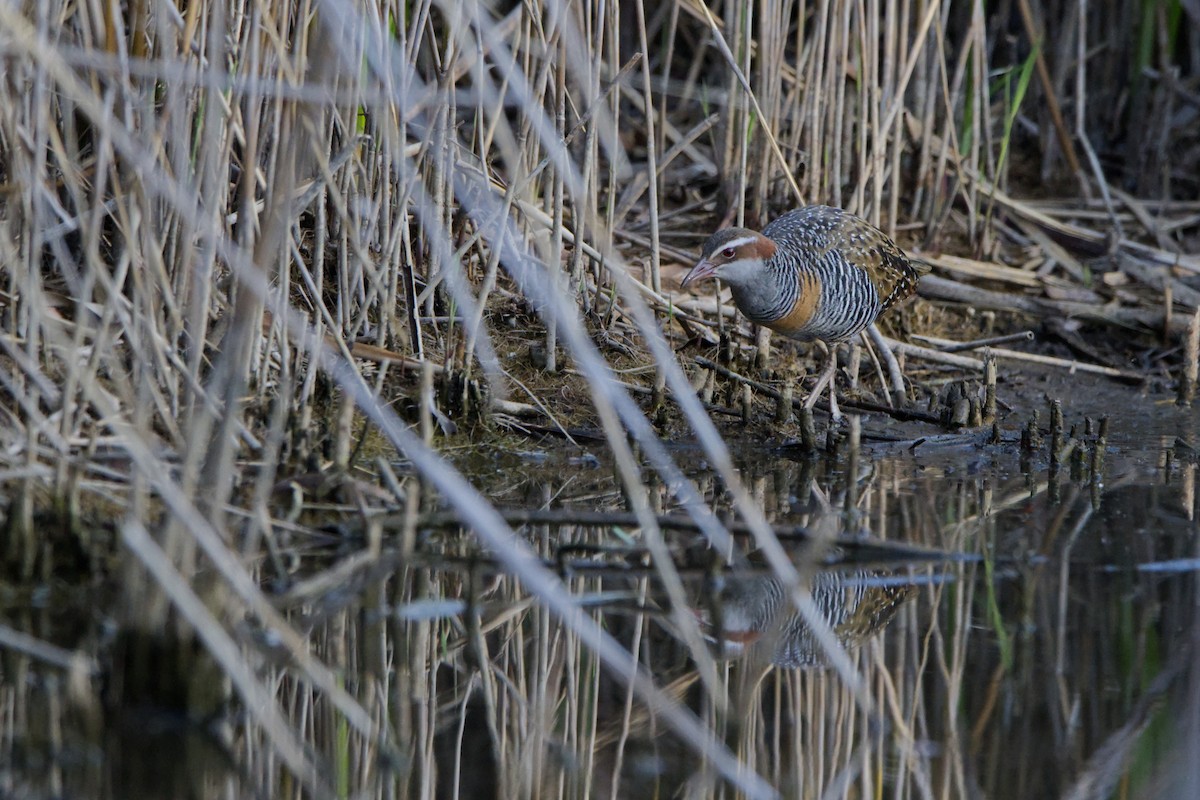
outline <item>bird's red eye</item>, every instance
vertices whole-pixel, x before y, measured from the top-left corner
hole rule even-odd
[[[723,250],[721,256],[727,259],[731,259],[735,256],[736,252],[735,248],[730,247]]]

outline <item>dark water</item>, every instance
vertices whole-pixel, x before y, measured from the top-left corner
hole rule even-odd
[[[623,496],[604,452],[548,444],[472,455],[474,477],[500,507],[555,509],[564,519],[520,527],[585,608],[714,739],[783,797],[1200,797],[1200,640],[1196,414],[1149,402],[1111,424],[1105,442],[1083,417],[1104,415],[1104,397],[1081,395],[1068,411],[1062,463],[1051,463],[1047,437],[1031,451],[1018,445],[1019,414],[1006,419],[1002,444],[988,444],[986,433],[904,440],[910,432],[868,423],[860,450],[810,456],[762,440],[732,442],[742,481],[771,522],[781,530],[801,528],[825,543],[785,538],[785,551],[801,572],[820,621],[799,612],[748,534],[735,537],[742,567],[733,570],[694,530],[667,530],[663,536],[683,594],[673,597],[635,525],[572,521],[571,512],[624,511]],[[606,670],[561,620],[480,552],[468,532],[433,525],[419,529],[416,553],[399,557],[386,545],[377,566],[287,606],[291,621],[367,710],[391,731],[383,748],[348,730],[257,634],[238,639],[336,788],[362,797],[734,797],[716,768]],[[35,609],[31,593],[13,590],[2,609],[4,624],[68,648],[90,651],[106,676],[94,702],[62,670],[7,650],[2,655],[0,797],[303,796],[246,712],[232,699],[198,713],[177,697],[166,712],[138,693],[111,690],[131,645],[114,643],[105,610],[55,605],[52,581]],[[363,547],[361,540],[313,539],[291,553],[291,580],[319,575]],[[673,445],[672,452],[719,514],[728,508],[728,494],[690,445]],[[676,515],[676,494],[644,472],[656,512]],[[832,656],[813,627],[824,627],[840,653]],[[263,567],[262,584],[283,589],[279,574]]]

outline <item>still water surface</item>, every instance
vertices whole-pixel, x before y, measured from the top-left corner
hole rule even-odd
[[[1110,427],[1106,441],[1069,412],[1062,462],[1051,464],[1047,442],[1023,452],[1014,430],[992,445],[985,434],[914,439],[868,425],[860,451],[809,456],[763,441],[731,441],[742,480],[774,526],[785,532],[799,527],[826,544],[783,538],[839,651],[831,655],[745,534],[736,538],[743,566],[734,570],[694,531],[666,530],[665,539],[684,592],[675,604],[636,526],[573,521],[572,512],[624,511],[623,496],[603,453],[580,448],[475,453],[474,478],[500,507],[553,509],[562,518],[520,528],[595,618],[747,768],[785,797],[1180,797],[1200,797],[1200,640],[1196,414],[1147,403],[1143,414]],[[421,530],[413,557],[395,557],[288,608],[293,623],[312,638],[313,652],[339,670],[346,687],[389,730],[389,750],[358,739],[250,633],[242,641],[340,790],[365,797],[731,797],[729,784],[636,697],[551,613],[493,565],[465,531],[435,525]],[[60,671],[6,653],[0,697],[6,718],[0,793],[7,797],[301,797],[235,704],[220,706],[205,719],[109,704],[88,727],[74,725],[68,680]],[[101,609],[79,609],[50,586],[35,608],[12,600],[3,610],[5,624],[69,648],[83,648],[106,664],[109,616]],[[295,579],[319,574],[362,545],[315,538],[290,555]],[[697,450],[679,444],[672,452],[719,514],[728,496]],[[676,514],[674,493],[645,472],[657,512]],[[264,566],[263,583],[279,582]]]

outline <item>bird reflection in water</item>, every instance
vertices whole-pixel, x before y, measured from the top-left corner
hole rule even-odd
[[[825,653],[805,618],[793,604],[783,583],[766,575],[741,574],[721,577],[711,603],[696,610],[707,634],[725,658],[744,658],[756,663],[787,668],[825,666]],[[821,570],[811,577],[811,590],[815,606],[841,646],[850,651],[882,630],[895,616],[902,604],[915,594],[915,586],[904,576],[877,570]]]

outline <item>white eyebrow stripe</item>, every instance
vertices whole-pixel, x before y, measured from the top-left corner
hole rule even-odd
[[[745,245],[750,244],[758,240],[756,236],[745,236],[730,241],[723,244],[720,249],[723,250],[730,248],[738,249]]]

